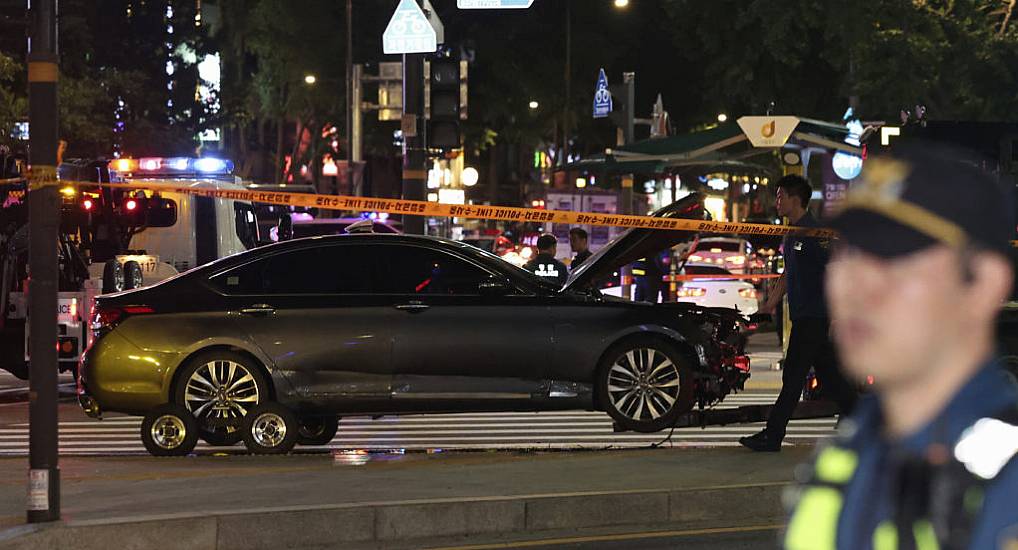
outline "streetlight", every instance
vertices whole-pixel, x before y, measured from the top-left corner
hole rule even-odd
[[[614,6],[617,8],[624,8],[628,7],[629,3],[629,0],[614,0]]]
[[[531,110],[535,110],[539,108],[539,102],[535,100],[533,100],[529,102],[529,107]]]
[[[727,115],[725,113],[717,114],[717,118],[718,122],[723,123],[727,121],[728,119]]]
[[[317,81],[317,77],[313,74],[307,74],[304,78],[304,82],[309,85],[314,85]]]
[[[466,167],[462,172],[461,176],[461,180],[464,185],[468,187],[472,187],[478,182],[479,178],[479,173],[475,168],[471,167]]]

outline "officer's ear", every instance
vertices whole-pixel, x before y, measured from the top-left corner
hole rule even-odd
[[[986,312],[988,316],[995,316],[1000,307],[1011,295],[1014,276],[1013,266],[1009,260],[999,253],[984,251],[970,251],[962,255],[961,260],[962,277],[966,287],[966,300],[971,310],[978,313]]]

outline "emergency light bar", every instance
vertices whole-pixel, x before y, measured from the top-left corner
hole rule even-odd
[[[109,170],[124,175],[161,175],[172,176],[192,174],[211,175],[230,175],[235,167],[232,161],[209,157],[198,158],[178,157],[147,157],[138,159],[128,158],[115,159],[109,162]]]

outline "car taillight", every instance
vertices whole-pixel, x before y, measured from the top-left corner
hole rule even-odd
[[[90,327],[95,338],[99,337],[113,329],[127,316],[133,315],[155,313],[154,309],[148,306],[141,305],[127,306],[121,307],[103,306],[97,304],[94,309]]]
[[[754,288],[745,288],[738,290],[739,294],[742,298],[753,299],[757,298],[757,290]]]
[[[683,287],[678,290],[677,297],[682,298],[701,297],[706,294],[706,289],[698,287]]]
[[[745,256],[740,255],[738,256],[731,256],[724,259],[729,263],[739,265],[743,265],[746,260]]]

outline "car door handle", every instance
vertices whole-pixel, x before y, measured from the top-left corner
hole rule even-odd
[[[412,301],[408,303],[396,305],[395,308],[401,311],[405,311],[411,313],[419,313],[424,311],[430,308],[430,306],[418,301]]]
[[[267,304],[253,304],[255,305],[240,309],[240,313],[247,315],[258,316],[273,314],[276,310],[275,308]]]

